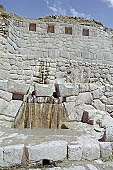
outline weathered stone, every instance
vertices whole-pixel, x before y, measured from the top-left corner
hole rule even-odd
[[[106,111],[110,113],[113,112],[113,105],[106,105]]]
[[[89,88],[92,92],[93,91],[98,89],[98,86],[97,85],[93,83],[89,83]]]
[[[94,161],[96,162],[96,163],[100,165],[103,164],[103,161],[100,159]]]
[[[9,122],[13,122],[14,120],[14,118],[9,116],[4,115],[0,115],[0,121],[4,121],[5,123],[5,121]]]
[[[6,100],[2,99],[0,99],[0,115],[3,115],[4,110],[8,107],[8,102]]]
[[[113,68],[110,68],[109,71],[110,74],[113,74]]]
[[[66,97],[66,102],[75,102],[77,97],[75,96],[69,96],[71,97]]]
[[[73,160],[80,161],[82,157],[82,145],[78,144],[70,144],[72,145],[68,145],[68,158],[69,160]]]
[[[102,158],[106,158],[112,155],[112,146],[110,142],[100,142],[100,153]]]
[[[0,166],[6,167],[8,166],[21,165],[22,158],[23,154],[24,146],[23,144],[19,145],[14,145],[2,147],[0,147]]]
[[[107,101],[108,106],[109,105],[113,105],[113,96],[111,97],[109,97]]]
[[[85,83],[81,83],[80,85],[79,83],[79,91],[82,92],[89,92],[89,85]]]
[[[91,103],[93,100],[92,96],[90,92],[85,92],[87,93],[79,93],[79,94],[76,99],[75,105],[86,104],[91,104]]]
[[[81,166],[72,166],[74,167],[67,168],[63,168],[63,170],[86,170],[85,167]]]
[[[38,145],[31,146],[27,146],[28,151],[29,155],[29,160],[36,161],[36,162],[44,159],[53,160],[53,161],[64,160],[66,158],[67,152],[67,142],[63,141],[50,141],[52,142],[48,142],[42,143]]]
[[[3,150],[4,152],[3,147],[0,147],[0,166],[3,166],[1,167],[5,166],[3,156]]]
[[[92,92],[93,99],[99,99],[102,95],[103,97],[103,94],[101,90],[99,89],[96,90]]]
[[[7,82],[9,81],[5,80],[0,80],[0,90],[7,91]]]
[[[94,143],[96,142],[92,143],[90,143],[90,141],[87,141],[87,143],[84,143],[83,146],[83,153],[82,157],[83,159],[91,161],[92,160],[99,159],[100,157],[100,150],[99,143],[98,142]]]
[[[98,110],[100,110],[105,111],[105,104],[102,103],[99,99],[95,99],[93,102],[94,107]]]
[[[95,125],[98,124],[100,124],[102,122],[103,118],[104,116],[105,118],[106,112],[98,110],[86,110],[83,112],[82,121],[82,122]]]
[[[105,96],[108,97],[112,97],[113,96],[113,92],[111,91],[109,92],[105,92]]]
[[[106,127],[104,128],[108,127],[113,126],[113,119],[110,115],[106,115],[104,116],[103,117],[103,118],[101,122],[101,127]]]
[[[104,96],[100,97],[100,101],[105,104],[107,104],[107,97],[103,95]]]
[[[78,95],[79,91],[79,89],[78,85],[74,85],[70,83],[65,84],[67,83],[63,84],[56,84],[56,89],[58,96],[63,97],[74,96]]]
[[[75,102],[71,102],[67,103],[64,103],[66,109],[68,113],[68,116],[69,120],[74,120],[81,121],[83,115],[83,111],[86,110],[95,110],[93,106],[91,105],[89,105],[83,104],[75,107]]]
[[[15,118],[15,117],[17,114],[22,104],[22,101],[18,100],[14,100],[10,101],[7,108],[3,111],[3,115],[4,115]]]
[[[12,99],[12,93],[11,93],[4,91],[0,90],[0,98],[1,98],[7,101],[11,101]]]
[[[90,169],[88,170],[98,170],[94,165],[88,164],[87,163],[87,167]]]
[[[0,70],[0,80],[8,80],[9,78],[9,71],[5,70]]]
[[[10,80],[9,82],[8,80],[8,91],[12,93],[24,94],[24,95],[28,93],[29,87],[30,86],[25,84],[19,83],[18,83],[15,81]]]
[[[104,138],[106,142],[113,142],[113,123],[111,126],[107,126],[105,130],[104,137]],[[107,122],[108,124],[110,123],[108,122]]]
[[[35,95],[38,97],[44,97],[45,95],[45,97],[49,96],[53,96],[53,92],[55,92],[55,88],[53,84],[35,84]]]
[[[61,170],[63,169],[59,167],[56,167],[52,168],[47,169],[49,170]],[[38,170],[42,170],[40,169],[35,169]]]
[[[108,92],[112,92],[113,86],[109,84],[105,84],[105,91]]]
[[[10,164],[10,166],[13,165],[17,165],[21,164],[23,154],[24,146],[23,144],[19,145],[15,145],[9,146],[4,147],[4,158],[5,164],[9,166]]]

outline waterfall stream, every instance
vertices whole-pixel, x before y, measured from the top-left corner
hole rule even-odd
[[[33,100],[33,97],[29,96],[28,102],[25,102],[24,105],[23,113],[15,119],[14,126],[16,128],[31,128],[29,129],[38,128],[50,128],[61,129],[62,125],[62,121],[66,120],[66,118],[67,114],[62,102],[61,103],[59,99],[58,98],[56,103],[56,101],[57,100],[52,97],[42,97],[41,101],[42,100],[43,101],[41,104],[40,100],[40,97],[39,97],[35,100]],[[21,116],[21,120],[20,118]],[[21,121],[18,121],[19,120]]]

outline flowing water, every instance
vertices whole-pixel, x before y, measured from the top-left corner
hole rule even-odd
[[[23,108],[19,113],[16,119],[15,120],[14,124],[14,128],[31,128],[29,129],[38,128],[50,128],[61,129],[62,125],[62,121],[66,120],[66,112],[65,108],[63,104],[59,99],[55,99],[52,97],[39,97],[36,99],[35,100],[30,96],[27,101],[28,102],[24,102]]]

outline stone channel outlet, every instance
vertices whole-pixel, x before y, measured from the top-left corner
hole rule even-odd
[[[34,88],[29,87],[28,91],[28,86],[9,81],[8,87],[13,91],[12,96],[11,102],[8,103],[8,107],[3,116],[1,114],[0,127],[0,168],[8,168],[12,169],[16,168],[44,168],[45,166],[52,167],[56,167],[60,165],[65,167],[65,161],[71,162],[72,161],[76,162],[81,161],[92,161],[100,159],[108,158],[112,158],[112,147],[113,147],[111,135],[109,137],[109,132],[110,128],[105,130],[104,128],[99,126],[99,122],[105,117],[102,117],[107,115],[98,110],[99,116],[98,118],[97,110],[89,110],[84,111],[81,115],[76,114],[80,117],[82,115],[81,121],[69,120],[69,112],[73,106],[73,102],[68,103],[68,109],[71,104],[70,110],[67,109],[66,98],[59,95],[58,86],[55,89],[55,85],[47,84],[35,84]],[[67,83],[65,87],[61,88],[63,94],[67,95],[65,92],[65,88],[68,89],[68,93],[73,93],[73,86]],[[112,125],[111,117],[109,115],[108,117],[110,121]],[[27,92],[23,94],[23,89],[25,92],[25,87]],[[91,111],[91,116],[88,115]],[[70,97],[69,100],[74,99]],[[111,126],[111,133],[113,130]],[[79,110],[79,114],[81,113]]]
[[[37,98],[33,96],[29,96],[22,106],[19,113],[14,122],[13,128],[31,128],[29,129],[37,128],[52,128],[61,129],[62,127],[62,121],[66,120],[66,110],[62,102],[59,101],[61,100],[51,97],[37,97]]]

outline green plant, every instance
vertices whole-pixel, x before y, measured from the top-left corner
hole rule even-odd
[[[103,162],[113,161],[113,155],[110,156],[105,158],[102,158]]]

